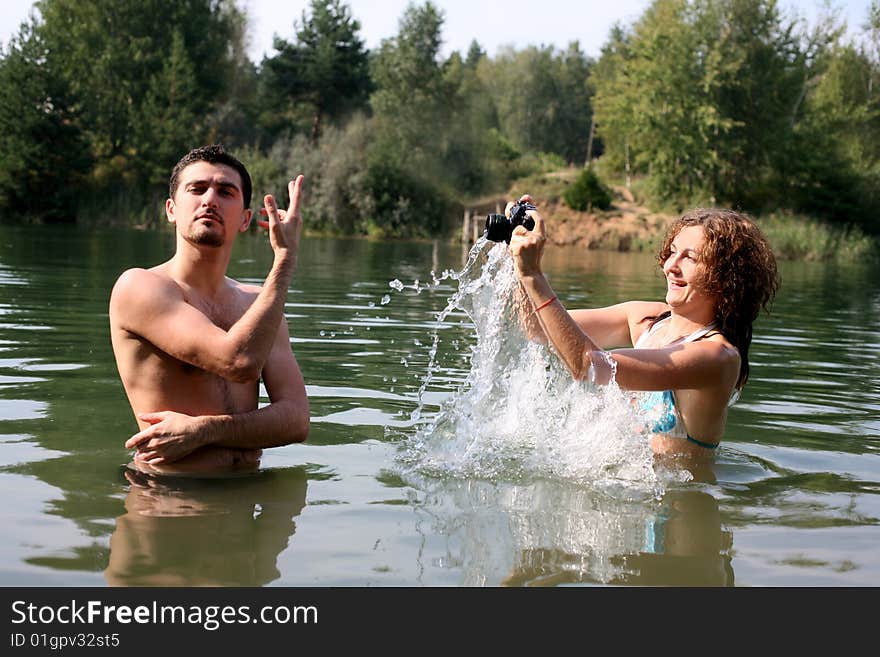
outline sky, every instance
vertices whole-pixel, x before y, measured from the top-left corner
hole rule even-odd
[[[572,40],[578,40],[582,51],[597,58],[612,26],[617,22],[629,26],[649,5],[651,0],[432,0],[444,15],[442,56],[457,50],[465,54],[473,38],[493,58],[501,46],[510,45],[520,49],[528,45],[551,45],[563,50]],[[258,64],[266,54],[272,55],[273,34],[292,41],[295,33],[294,24],[310,4],[309,0],[237,0],[238,5],[245,9],[250,19],[248,55]],[[392,37],[398,32],[399,20],[410,0],[347,0],[353,15],[361,24],[360,34],[369,49],[378,47],[383,39]],[[5,45],[27,17],[33,4],[32,0],[0,0],[0,43]],[[831,0],[832,5],[839,8],[851,31],[855,33],[865,20],[871,0]],[[778,0],[783,11],[796,13],[810,20],[814,19],[822,4],[821,0]]]

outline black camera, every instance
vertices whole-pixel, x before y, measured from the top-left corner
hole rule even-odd
[[[515,227],[522,225],[528,230],[533,230],[535,223],[534,219],[527,215],[527,210],[535,210],[536,206],[530,203],[520,202],[516,202],[510,209],[510,217],[500,214],[488,214],[486,219],[485,230],[485,234],[488,240],[495,242],[499,242],[503,241],[509,244]]]

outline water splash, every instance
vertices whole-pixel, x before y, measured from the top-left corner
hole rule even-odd
[[[547,347],[529,340],[520,324],[517,303],[519,286],[508,249],[481,238],[472,249],[461,272],[444,272],[437,282],[449,279],[458,280],[458,289],[435,320],[427,370],[418,392],[418,404],[411,417],[416,432],[406,438],[401,461],[422,476],[517,480],[543,478],[635,485],[640,488],[654,488],[660,484],[653,468],[653,455],[644,432],[644,421],[635,414],[630,396],[615,385],[598,386],[588,382],[575,382],[559,360]],[[449,314],[461,310],[472,320],[476,339],[470,354],[470,369],[462,386],[432,414],[425,396],[438,372],[444,370],[440,336]],[[392,280],[391,287],[399,291],[407,286]]]

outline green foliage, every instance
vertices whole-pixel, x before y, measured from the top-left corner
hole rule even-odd
[[[174,40],[179,39],[177,59],[185,57],[191,69],[195,85],[201,93],[202,115],[211,109],[212,100],[224,95],[226,80],[225,71],[233,68],[230,44],[234,38],[236,9],[233,3],[200,0],[178,3],[159,0],[42,0],[38,4],[43,20],[40,30],[46,41],[51,63],[68,82],[83,110],[84,121],[88,126],[94,152],[98,158],[139,155],[145,150],[135,138],[137,122],[143,118],[145,101],[157,84],[156,79],[167,72],[169,59],[174,55]]]
[[[875,207],[869,182],[876,180],[876,160],[878,152],[876,99],[866,96],[878,64],[838,44],[843,30],[832,17],[824,19],[809,33],[798,22],[781,17],[775,0],[655,0],[631,29],[616,28],[604,49],[594,75],[596,117],[609,161],[619,170],[628,167],[631,174],[643,174],[655,200],[685,206],[706,202],[761,211],[785,206],[819,214],[835,221],[858,222],[871,230]]]
[[[426,2],[423,6],[409,5],[400,21],[399,33],[396,37],[384,40],[371,61],[371,73],[375,86],[370,102],[383,137],[398,141],[402,155],[416,157],[427,154],[426,160],[439,152],[441,139],[445,131],[448,114],[445,110],[449,94],[439,62],[439,50],[441,43],[442,14],[432,3]]]
[[[481,66],[479,72],[484,85],[496,109],[500,128],[520,150],[551,152],[561,155],[567,162],[582,164],[585,160],[592,112],[591,103],[592,90],[588,83],[593,62],[583,54],[577,42],[572,42],[565,52],[558,53],[551,47],[528,47],[519,51],[507,48],[496,59]]]
[[[203,109],[209,111],[204,122],[208,132],[203,143],[223,143],[233,150],[248,144],[260,142],[265,143],[266,138],[258,117],[266,100],[259,93],[261,76],[255,64],[251,62],[246,53],[248,27],[247,16],[226,0],[217,3],[222,11],[220,16],[230,36],[226,44],[227,54],[219,63],[224,66],[222,90]]]
[[[465,70],[457,55],[445,71],[439,60],[443,15],[430,1],[420,6],[410,4],[402,16],[397,37],[384,40],[371,62],[371,72],[376,86],[371,101],[374,128],[364,180],[367,203],[364,213],[373,232],[384,234],[403,234],[426,235],[440,230],[453,197],[460,187],[479,187],[482,173],[475,159],[481,146],[467,125],[460,122],[460,113],[467,114],[475,94],[480,93],[470,69]]]
[[[168,176],[169,164],[177,161],[183,153],[200,144],[199,135],[192,129],[201,121],[200,98],[197,79],[193,66],[186,52],[182,33],[174,30],[170,51],[160,70],[152,76],[141,106],[140,116],[133,127],[139,154],[139,168],[145,172],[149,181],[164,190],[164,184]]]
[[[85,138],[78,124],[78,117],[68,84],[48,64],[47,46],[33,25],[23,25],[19,34],[14,38],[0,60],[0,190],[0,216],[42,221],[73,220],[76,213],[77,191],[91,163]]]
[[[697,205],[725,205],[763,213],[778,209],[818,216],[845,226],[856,222],[865,233],[880,233],[880,2],[872,0],[861,41],[842,42],[842,26],[833,18],[822,18],[812,29],[781,14],[775,0],[655,0],[631,26],[615,26],[595,63],[573,42],[564,50],[515,44],[491,59],[475,40],[465,52],[441,57],[444,15],[432,2],[411,3],[402,14],[397,34],[369,54],[345,0],[312,0],[290,41],[277,39],[277,52],[256,67],[243,53],[248,19],[234,0],[38,0],[39,14],[0,55],[0,208],[2,216],[52,220],[79,216],[151,224],[160,219],[169,169],[191,146],[224,142],[250,167],[255,185],[255,210],[263,193],[286,194],[286,181],[300,171],[307,176],[305,217],[308,230],[392,236],[438,234],[458,216],[463,200],[510,192],[513,181],[531,181],[576,208],[603,208],[610,197],[593,173],[630,184],[656,208],[680,210]],[[569,183],[576,167],[583,167],[594,126],[592,170]]]
[[[664,196],[692,195],[715,179],[718,165],[715,141],[732,127],[731,120],[721,116],[711,101],[719,81],[710,66],[714,60],[708,47],[700,38],[693,16],[694,8],[684,0],[656,0],[635,25],[631,34],[618,33],[608,52],[609,61],[597,70],[595,103],[597,123],[608,147],[619,151],[627,151],[635,171],[648,171]]]
[[[370,199],[370,205],[366,208],[368,215],[366,226],[368,234],[378,237],[401,236],[429,236],[440,231],[443,217],[448,211],[446,199],[429,181],[376,152],[370,159],[364,184],[365,198]]]
[[[370,206],[365,189],[367,142],[370,130],[368,120],[359,115],[354,117],[344,128],[327,127],[319,144],[314,144],[304,135],[277,140],[266,156],[249,148],[241,152],[242,161],[246,162],[251,173],[255,189],[262,190],[260,194],[273,193],[286,201],[286,185],[292,174],[303,173],[306,177],[304,189],[305,197],[304,217],[306,230],[345,234],[365,233]]]
[[[73,220],[84,209],[103,218],[117,218],[137,208],[128,218],[133,221],[155,220],[170,168],[185,151],[217,134],[217,111],[226,100],[227,85],[238,78],[238,58],[243,57],[243,19],[232,0],[192,0],[181,4],[167,0],[42,0],[36,4],[41,16],[22,28],[0,60],[0,148],[4,155],[0,164],[0,205],[4,215],[41,220]]]
[[[798,158],[779,172],[788,174],[781,182],[784,188],[789,190],[794,209],[818,214],[839,222],[855,222],[874,233],[880,232],[880,196],[877,185],[880,174],[880,98],[873,90],[878,70],[866,53],[851,46],[842,46],[828,52],[823,61],[823,73],[807,98],[802,119],[796,127],[794,139],[789,146],[788,156]]]
[[[590,211],[594,208],[605,210],[610,208],[612,199],[610,191],[599,179],[597,175],[590,169],[584,169],[578,176],[572,185],[567,188],[563,195],[566,204],[573,209],[580,211]]]
[[[241,150],[240,156],[251,172],[255,190],[260,190],[259,194],[273,193],[286,202],[286,184],[291,175],[301,172],[306,174],[304,220],[306,230],[348,235],[355,234],[369,234],[375,236],[426,236],[438,233],[450,207],[443,191],[429,180],[410,171],[394,160],[395,154],[369,141],[373,130],[372,120],[358,114],[342,128],[328,127],[319,143],[315,145],[304,135],[277,140],[266,155],[253,148]]]

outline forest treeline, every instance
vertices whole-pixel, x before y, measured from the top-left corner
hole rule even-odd
[[[302,171],[308,178],[307,224],[329,232],[394,236],[439,235],[459,217],[465,200],[506,191],[515,179],[554,169],[591,166],[606,181],[632,181],[650,202],[678,208],[713,203],[760,213],[788,211],[880,234],[880,0],[873,0],[856,39],[831,10],[812,25],[784,13],[773,0],[655,0],[636,21],[613,27],[598,59],[588,57],[576,40],[565,49],[512,43],[490,57],[475,38],[468,51],[442,57],[443,13],[431,2],[409,4],[399,19],[398,32],[371,51],[365,47],[357,20],[344,0],[314,0],[293,26],[279,26],[273,50],[257,64],[246,57],[247,13],[233,0],[39,0],[31,17],[0,51],[0,221],[66,221],[158,225],[171,167],[191,146],[222,142],[248,165],[254,179],[256,209],[265,191],[283,195],[287,178]]]

